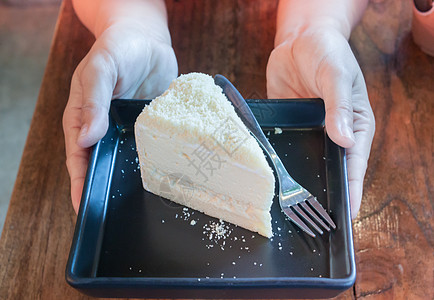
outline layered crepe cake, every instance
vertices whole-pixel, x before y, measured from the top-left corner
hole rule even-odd
[[[144,108],[135,123],[135,134],[143,186],[145,190],[204,213],[210,216],[229,222],[267,237],[272,237],[272,231],[270,210],[274,194],[275,178],[262,150],[235,112],[234,108],[223,93],[221,88],[215,84],[211,76],[199,73],[190,73],[179,77],[173,81],[168,89]]]

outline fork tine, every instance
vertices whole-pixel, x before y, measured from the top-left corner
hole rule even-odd
[[[307,203],[303,201],[300,204],[303,208],[306,211],[325,229],[328,231],[330,231],[329,225],[328,227],[322,220],[310,207]]]
[[[333,229],[336,229],[336,225],[322,206],[317,200],[317,199],[313,196],[306,200],[307,201],[308,201],[315,209],[329,224]]]
[[[295,206],[292,206],[295,211],[302,216],[305,220],[309,224],[313,227],[314,227],[316,231],[322,235],[323,233],[323,231],[317,226],[315,222],[311,220],[307,214],[297,205],[293,205]]]
[[[309,229],[309,228],[295,213],[290,207],[283,209],[284,213],[289,217],[289,219],[293,222],[304,231],[309,235],[314,238],[317,236]]]

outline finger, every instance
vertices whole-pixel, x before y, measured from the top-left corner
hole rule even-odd
[[[77,78],[77,72],[75,72],[72,79],[69,99],[63,115],[63,126],[65,138],[66,159],[66,163],[71,182],[71,197],[74,209],[77,213],[78,210],[88,162],[89,150],[81,147],[77,144],[77,140],[81,127],[81,109],[82,89]]]
[[[114,61],[108,53],[104,51],[93,51],[91,50],[79,71],[77,78],[81,87],[81,129],[78,137],[77,142],[83,149],[91,146],[104,136],[108,127],[108,113],[112,97],[116,82],[117,74]]]
[[[354,110],[353,124],[355,140],[356,142],[354,146],[347,150],[347,156],[348,176],[352,217],[355,218],[359,210],[362,198],[364,178],[366,171],[373,138],[375,131],[375,120],[373,112],[370,105],[365,83],[362,73],[359,73],[355,80],[353,92],[353,112]]]
[[[347,157],[348,177],[352,218],[356,217],[360,208],[363,192],[363,185],[372,141],[373,133],[371,133],[373,126],[366,123],[363,128],[355,133],[356,143],[353,147],[347,150]]]
[[[319,68],[318,85],[323,98],[326,112],[325,121],[326,129],[329,136],[336,144],[346,148],[352,147],[355,143],[355,138],[353,132],[353,115],[352,98],[353,78],[352,74],[348,73],[345,69],[341,69],[338,65],[329,63],[325,60]]]
[[[351,215],[353,219],[357,216],[361,203],[363,191],[363,180],[366,171],[367,165],[365,160],[357,154],[357,149],[351,149],[351,148],[347,150],[347,159],[348,175],[349,193],[350,199]]]
[[[78,212],[81,200],[86,174],[90,153],[90,148],[83,148],[78,151],[73,153],[73,155],[68,158],[67,163],[68,172],[70,173],[71,183],[71,198],[74,210],[77,214]]]
[[[375,121],[373,113],[370,107],[368,99],[366,98],[367,105],[364,106],[363,109],[355,111],[355,120],[354,125],[356,142],[355,146],[347,150],[348,179],[349,181],[350,197],[352,216],[354,218],[356,217],[360,207],[363,193],[363,184],[370,152],[375,130]]]

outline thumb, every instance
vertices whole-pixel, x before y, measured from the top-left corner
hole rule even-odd
[[[321,81],[319,84],[324,102],[326,111],[325,122],[327,133],[332,140],[337,144],[345,148],[349,148],[355,145],[355,137],[353,131],[353,116],[352,93],[352,76],[343,74],[341,75],[333,75],[334,72],[327,71],[328,76],[319,76]]]
[[[80,86],[82,99],[81,110],[81,129],[76,143],[81,147],[88,148],[94,144],[105,135],[108,127],[108,113],[116,81],[117,74],[114,62],[108,53],[104,52],[91,50],[84,61],[80,64],[78,74],[77,80]]]

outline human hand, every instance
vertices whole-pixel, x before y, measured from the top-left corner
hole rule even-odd
[[[177,64],[175,55],[169,41],[155,34],[151,35],[148,30],[133,22],[119,22],[105,30],[97,39],[90,51],[80,63],[73,74],[68,102],[65,109],[63,118],[66,152],[66,162],[71,181],[71,196],[74,210],[78,212],[91,146],[104,136],[108,127],[108,113],[111,100],[115,98],[154,98],[163,92],[177,75]]]
[[[318,97],[324,100],[326,113],[325,124],[328,136],[337,144],[346,148],[347,166],[352,217],[355,218],[360,208],[363,186],[363,182],[375,129],[375,122],[362,72],[344,35],[335,29],[323,26],[319,27],[312,26],[295,35],[290,35],[274,48],[270,56],[267,68],[267,92],[269,98],[289,98]]]

